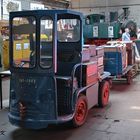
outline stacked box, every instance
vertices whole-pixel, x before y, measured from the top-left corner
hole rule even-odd
[[[89,62],[90,60],[90,52],[88,48],[83,48],[82,51],[82,62]]]
[[[83,74],[85,75],[82,76],[83,86],[86,86],[90,84],[94,84],[97,83],[98,79],[98,74],[97,70],[98,72],[97,61],[93,63],[92,63],[89,65],[83,65]]]
[[[92,57],[96,56],[96,46],[94,45],[85,45],[84,44],[83,49],[89,49],[90,57]]]
[[[119,42],[118,44],[112,45],[104,45],[104,49],[105,53],[112,52],[117,52],[121,53],[122,57],[122,67],[125,68],[127,67],[127,58],[126,45],[122,43],[120,44]]]
[[[132,48],[132,46],[133,42],[131,41],[122,41],[122,43],[126,44],[126,46],[127,50],[131,50]]]
[[[98,60],[97,56],[93,57],[90,57],[90,62],[94,62],[98,61]]]
[[[111,75],[115,76],[118,75],[122,75],[125,68],[126,68],[127,64],[126,49],[125,45],[121,44],[118,44],[114,45],[104,45],[105,54],[104,59],[104,67],[105,71],[107,71],[111,73]]]
[[[88,62],[92,60],[90,59],[94,59],[96,55],[96,46],[94,45],[84,45],[83,49],[82,50],[82,62]]]
[[[135,64],[135,49],[132,42],[128,43],[126,43],[126,48],[128,59],[127,58],[128,65],[132,65]]]
[[[95,57],[96,55],[96,46],[94,45],[89,45],[90,55],[91,57]]]
[[[98,72],[101,76],[103,74],[104,70],[104,65],[100,66],[98,68]]]
[[[104,46],[98,46],[96,49],[96,54],[99,58],[99,56],[104,56]]]
[[[97,47],[94,45],[84,45],[82,52],[82,62],[90,62],[88,61],[93,62],[95,62],[97,66],[97,71],[96,75],[93,75],[87,78],[88,77],[83,77],[86,78],[87,81],[83,82],[86,84],[88,84],[94,81],[91,80],[94,80],[97,75],[97,73],[103,74],[104,70],[104,63],[103,65],[104,57],[103,59],[104,53],[104,47],[102,46]],[[95,70],[95,65],[94,68]],[[88,67],[87,69],[89,69]]]
[[[115,76],[118,75],[122,75],[123,71],[122,58],[122,54],[119,52],[105,52],[104,67],[105,71],[107,71],[111,73],[111,75]]]
[[[104,51],[107,52],[122,52],[126,50],[126,48],[124,44],[117,44],[113,45],[104,45]]]
[[[98,65],[98,72],[99,74],[103,74],[104,70],[104,47],[102,46],[100,46],[96,48],[96,53]]]
[[[104,60],[103,56],[99,56],[101,57],[98,57],[98,66],[103,66],[103,62]]]

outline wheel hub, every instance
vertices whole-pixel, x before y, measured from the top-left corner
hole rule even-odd
[[[103,100],[105,105],[106,104],[108,103],[109,93],[109,87],[106,87],[104,91]]]
[[[77,107],[76,120],[80,122],[84,120],[86,112],[86,106],[84,102],[80,102],[82,103],[79,103]]]

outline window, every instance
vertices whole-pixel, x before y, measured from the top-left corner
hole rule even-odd
[[[13,20],[12,32],[13,44],[13,66],[16,67],[33,68],[35,66],[35,62],[36,52],[35,53],[36,47],[36,21],[34,17],[30,16],[28,17],[15,17]]]
[[[50,68],[52,65],[52,61],[53,49],[52,47],[53,43],[52,45],[53,35],[53,23],[52,19],[51,19],[48,17],[42,17],[41,19],[40,34],[40,63],[41,67],[46,68]]]
[[[76,19],[61,19],[59,20],[58,20],[57,24],[58,40],[60,42],[76,42],[80,40],[80,20]]]

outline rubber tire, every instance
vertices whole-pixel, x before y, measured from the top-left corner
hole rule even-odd
[[[76,128],[82,126],[85,122],[87,117],[88,111],[88,104],[87,99],[85,95],[80,95],[77,100],[76,106],[75,110],[76,109],[75,115],[74,116],[71,122],[72,126],[72,127]],[[79,121],[75,118],[79,117],[76,115],[78,115],[77,112],[78,114],[77,110],[78,112],[78,107],[80,104],[84,104],[85,108],[83,109],[85,110],[84,114],[83,119]]]
[[[110,86],[109,82],[107,81],[102,81],[99,85],[98,99],[98,103],[99,107],[104,107],[108,104],[109,100]],[[105,96],[105,89],[107,93],[108,92]]]
[[[127,79],[127,84],[131,85],[129,84],[131,84],[133,80],[132,75],[132,71],[130,71],[132,70],[128,71],[126,79]]]

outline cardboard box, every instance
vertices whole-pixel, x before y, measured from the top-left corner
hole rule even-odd
[[[90,52],[88,48],[83,48],[82,53],[82,62],[86,62],[90,61]]]
[[[104,62],[104,57],[102,56],[97,58],[98,60],[98,66],[102,66]]]
[[[89,47],[90,53],[91,58],[92,57],[96,56],[96,46],[94,45],[90,45]]]
[[[83,65],[83,75],[82,76],[83,86],[86,86],[93,83],[93,84],[97,82],[98,80],[98,69],[97,62],[87,65]]]
[[[104,47],[102,46],[100,46],[96,48],[96,53],[97,57],[102,56],[104,56]]]
[[[121,52],[126,51],[126,46],[123,44],[116,44],[114,45],[104,45],[104,52]]]
[[[101,76],[103,74],[104,70],[104,66],[102,65],[103,66],[98,66],[98,72]]]
[[[94,56],[92,57],[96,56],[96,46],[94,45],[84,45],[83,48],[89,49],[90,55],[91,57]]]

